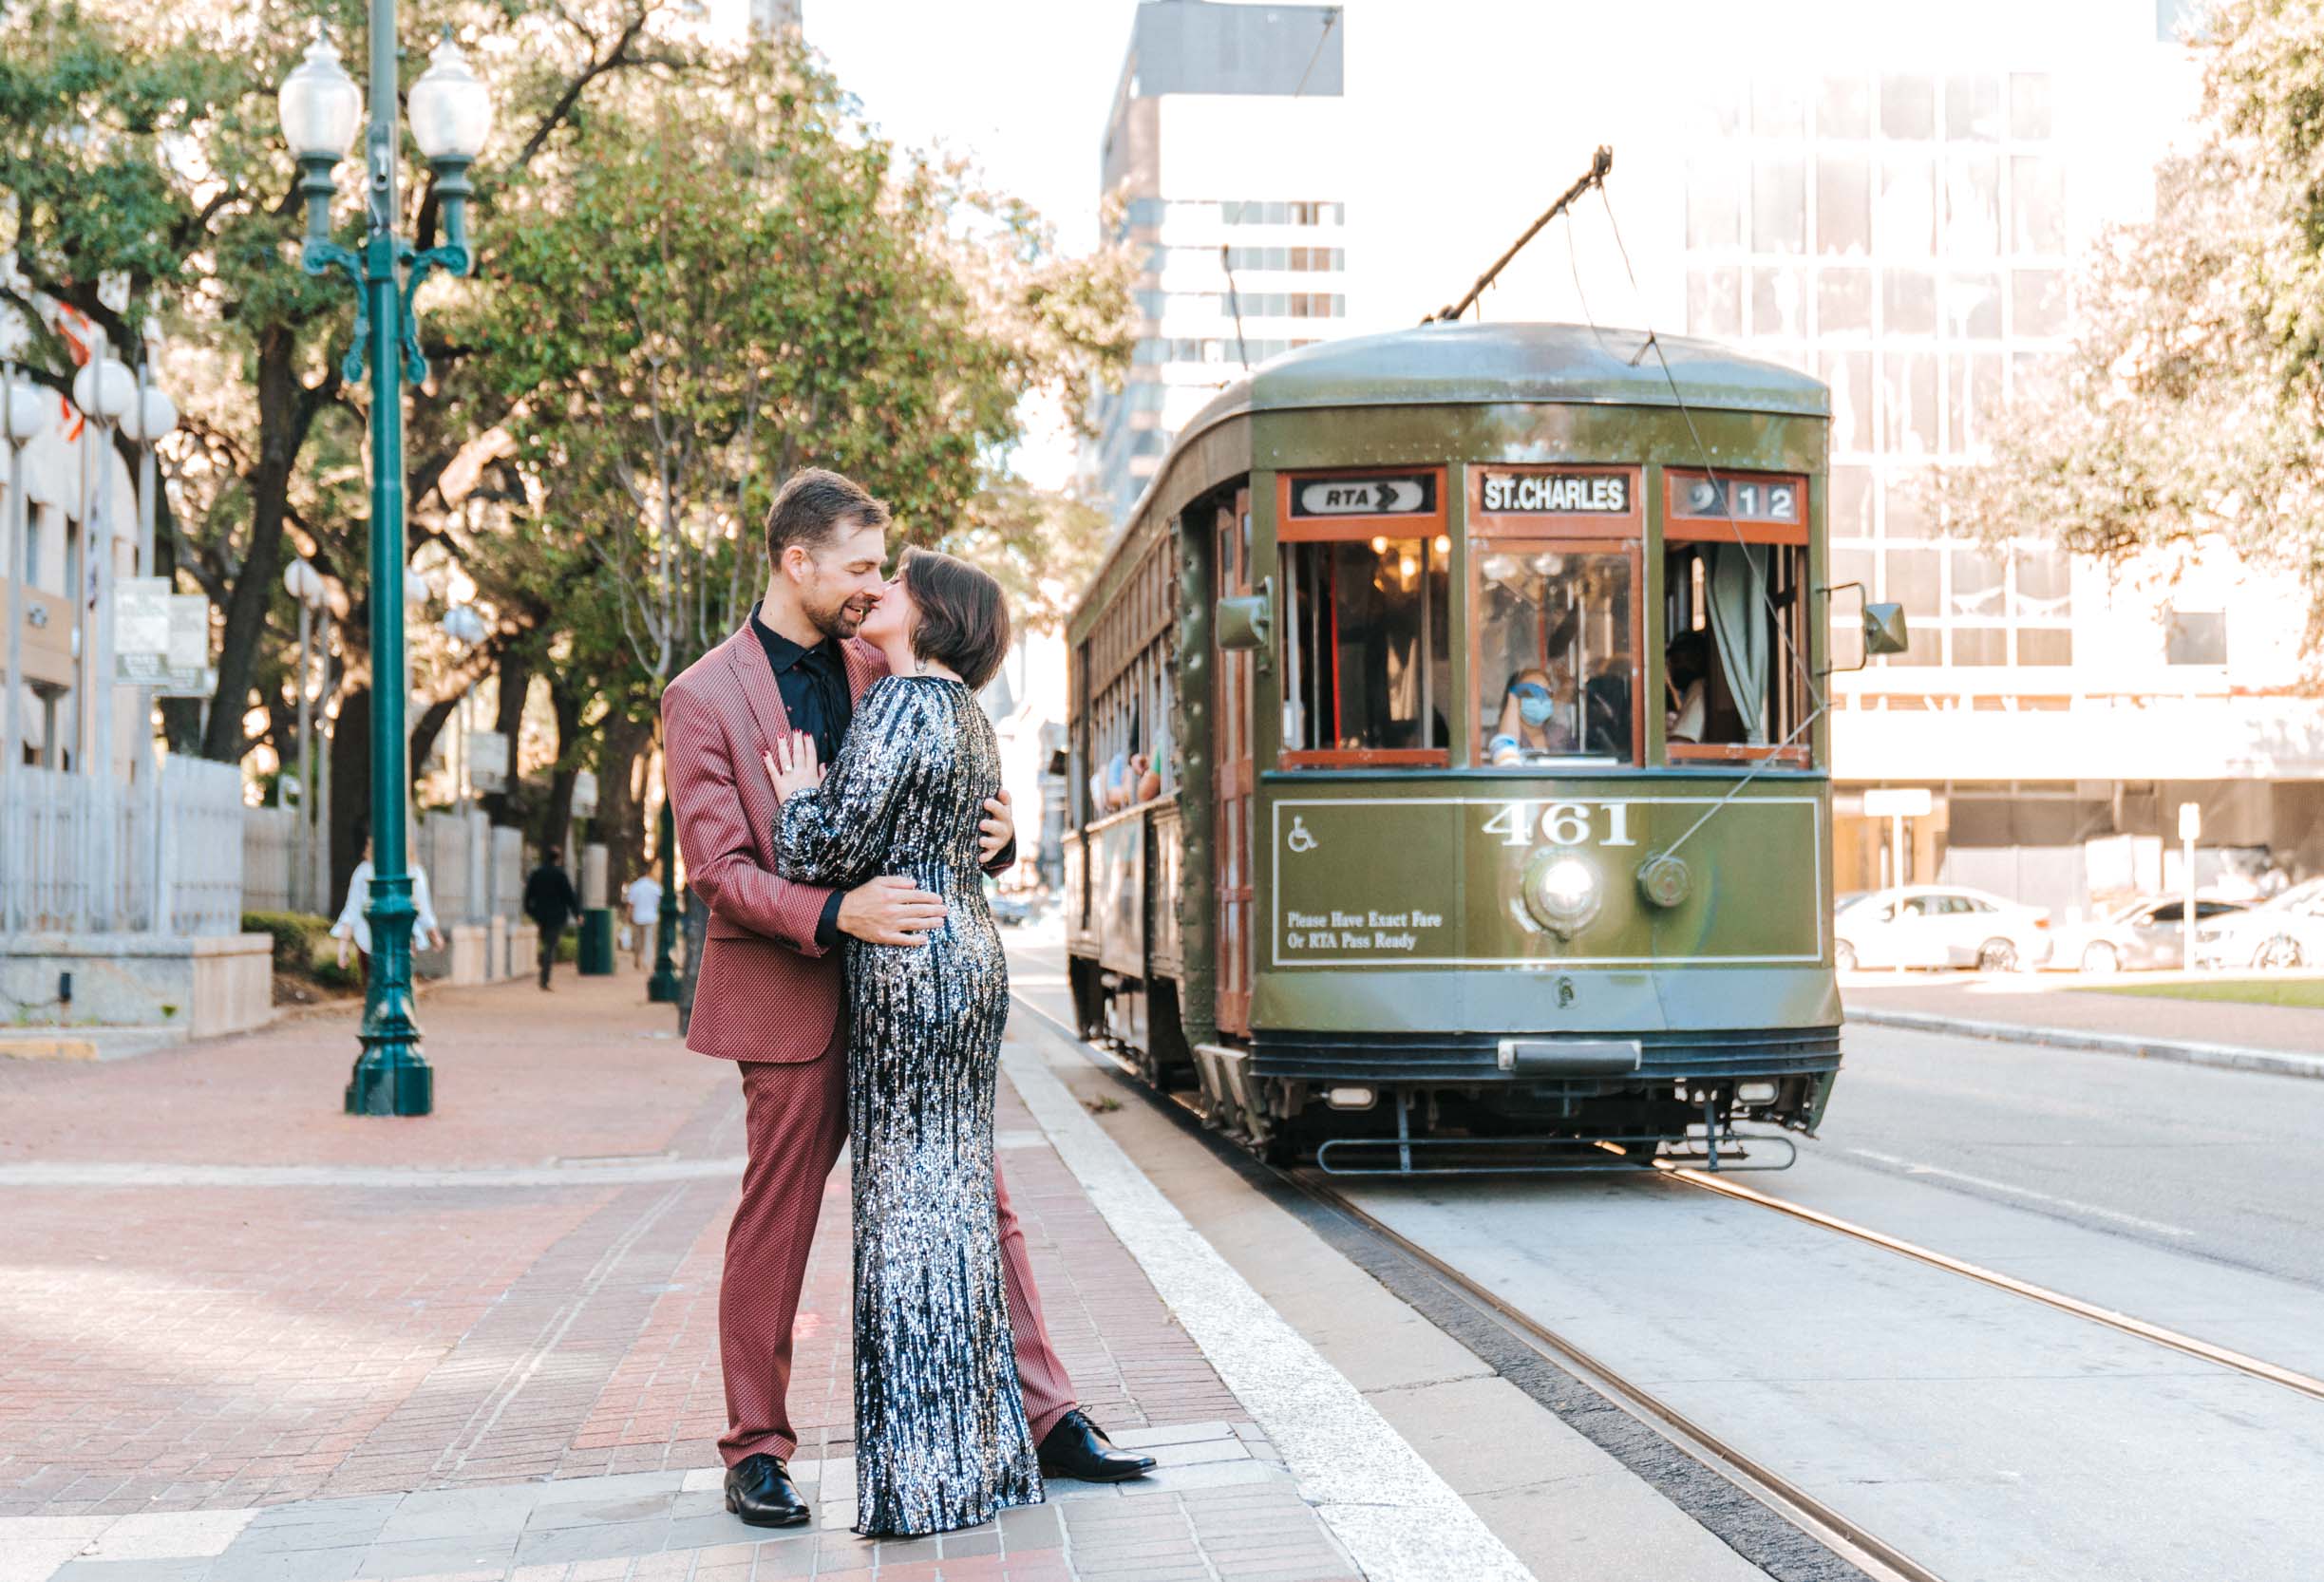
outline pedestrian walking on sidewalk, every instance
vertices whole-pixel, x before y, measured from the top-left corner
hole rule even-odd
[[[336,961],[341,969],[349,967],[350,944],[356,954],[361,984],[368,989],[371,942],[370,927],[365,913],[368,904],[373,873],[368,819],[358,819],[353,830],[361,859],[351,875],[341,912],[329,932],[337,941]],[[432,906],[432,895],[425,868],[415,860],[407,864],[411,883],[410,899],[415,913],[412,938],[428,940],[433,949],[443,950],[444,940]]]
[[[652,951],[652,941],[658,925],[663,886],[651,871],[644,871],[633,879],[624,892],[633,933],[633,963],[638,970],[643,971]]]
[[[746,1099],[748,1161],[727,1247],[719,1331],[729,1423],[722,1441],[728,1508],[753,1526],[791,1526],[810,1517],[784,1464],[799,1443],[785,1404],[794,1323],[823,1186],[849,1135],[849,967],[861,966],[880,981],[948,925],[948,900],[906,873],[878,869],[849,889],[785,879],[777,865],[778,798],[763,764],[777,744],[803,731],[824,763],[843,756],[859,702],[889,669],[888,656],[855,634],[882,595],[888,510],[854,482],[812,469],[786,482],[768,514],[769,587],[744,627],[669,685],[662,702],[676,830],[691,887],[710,912],[688,1043],[697,1052],[738,1062]],[[945,1395],[945,1381],[921,1375],[918,1400],[961,1422],[932,1425],[960,1455],[970,1441],[999,1447],[998,1427],[1022,1422],[1041,1473],[1102,1481],[1139,1477],[1153,1461],[1118,1451],[1082,1411],[1045,1328],[1024,1240],[987,1133],[990,1212],[946,1229],[997,1251],[1005,1312],[997,1327],[979,1307],[975,1333],[1014,1361],[998,1368],[1018,1398],[1011,1412],[997,1383],[980,1399]],[[999,1460],[985,1466],[927,1465],[920,1512],[973,1520],[1029,1483],[1019,1456]],[[1005,796],[994,795],[964,815],[976,831],[967,867],[1005,871],[1015,849]],[[954,1303],[935,1323],[951,1356],[972,1321],[969,1306]],[[859,1457],[860,1519],[886,1519],[864,1458]],[[906,690],[869,744],[881,763],[893,754],[893,716]]]
[[[581,908],[555,843],[542,844],[539,864],[527,878],[521,902],[525,915],[536,924],[538,935],[538,984],[543,991],[551,989],[551,975],[563,932]]]

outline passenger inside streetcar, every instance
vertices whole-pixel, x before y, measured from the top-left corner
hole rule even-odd
[[[1483,762],[1503,767],[1581,760],[1625,763],[1633,759],[1632,567],[1624,553],[1541,548],[1496,552],[1482,557],[1478,617]]]

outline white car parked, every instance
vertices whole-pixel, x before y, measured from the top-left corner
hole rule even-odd
[[[2324,877],[2304,881],[2261,905],[2199,924],[2195,950],[2199,968],[2293,968],[2324,966]]]
[[[1973,968],[1990,972],[2031,970],[2048,954],[2047,919],[2043,910],[1965,887],[1910,885],[1842,897],[1835,914],[1836,962],[1842,972],[1861,968]]]

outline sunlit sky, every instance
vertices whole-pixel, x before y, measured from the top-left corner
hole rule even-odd
[[[1004,5],[918,0],[803,0],[805,33],[880,129],[901,143],[923,147],[938,141],[976,157],[1001,187],[1030,202],[1058,223],[1063,242],[1077,247],[1091,241],[1097,206],[1099,147],[1106,114],[1133,25],[1137,0],[1010,0]]]

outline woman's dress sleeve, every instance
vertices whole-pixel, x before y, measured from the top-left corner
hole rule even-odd
[[[821,784],[793,794],[782,802],[777,819],[777,868],[783,879],[838,890],[852,889],[879,875],[892,849],[896,816],[912,790],[918,756],[929,743],[931,724],[921,701],[923,689],[889,677],[867,691],[850,725],[845,744]]]

